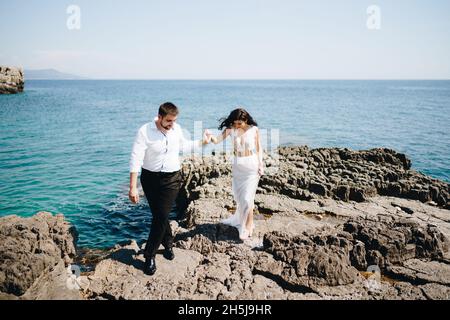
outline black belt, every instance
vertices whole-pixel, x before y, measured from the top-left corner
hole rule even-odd
[[[180,170],[175,171],[171,172],[156,171],[152,171],[142,168],[142,171],[155,176],[169,176],[174,175],[180,172]]]

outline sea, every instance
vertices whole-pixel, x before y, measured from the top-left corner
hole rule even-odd
[[[266,135],[262,145],[272,150],[278,145],[306,145],[311,148],[326,147],[350,148],[355,150],[385,147],[404,153],[411,159],[413,169],[450,183],[450,81],[415,80],[409,81],[339,80],[28,80],[22,94],[0,96],[0,216],[15,215],[27,217],[42,211],[62,213],[79,231],[78,247],[107,248],[128,239],[146,240],[152,217],[145,198],[135,205],[128,200],[129,160],[132,145],[138,129],[157,115],[159,105],[167,101],[173,102],[181,109],[177,122],[183,127],[187,138],[200,138],[199,127],[218,133],[219,120],[238,107],[246,109]],[[218,150],[213,146],[207,146],[201,152],[206,155]],[[176,218],[175,209],[170,218]]]

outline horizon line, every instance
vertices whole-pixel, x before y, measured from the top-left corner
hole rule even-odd
[[[81,79],[66,79],[44,78],[26,79],[25,76],[25,81],[47,80],[60,81],[93,81],[91,80],[99,81],[97,80],[106,81],[450,81],[450,78],[327,78],[264,78],[90,78],[84,77]]]

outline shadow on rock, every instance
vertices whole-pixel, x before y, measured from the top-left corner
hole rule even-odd
[[[219,223],[217,224],[205,223],[207,224],[201,224],[196,226],[192,229],[186,232],[175,235],[175,242],[181,241],[185,241],[198,235],[201,235],[207,238],[212,242],[224,241],[235,244],[243,243],[239,236],[238,230],[234,227],[233,227]]]
[[[141,253],[140,250],[134,249],[136,248],[131,248],[125,247],[111,253],[108,257],[110,259],[115,260],[124,264],[133,266],[137,269],[142,270],[144,265],[144,261],[137,258],[137,256]]]

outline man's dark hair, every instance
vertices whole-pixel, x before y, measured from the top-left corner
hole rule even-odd
[[[172,103],[170,102],[165,102],[167,103],[163,103],[159,108],[159,112],[157,113],[163,117],[164,117],[169,114],[174,115],[178,115],[179,111],[177,107]]]

